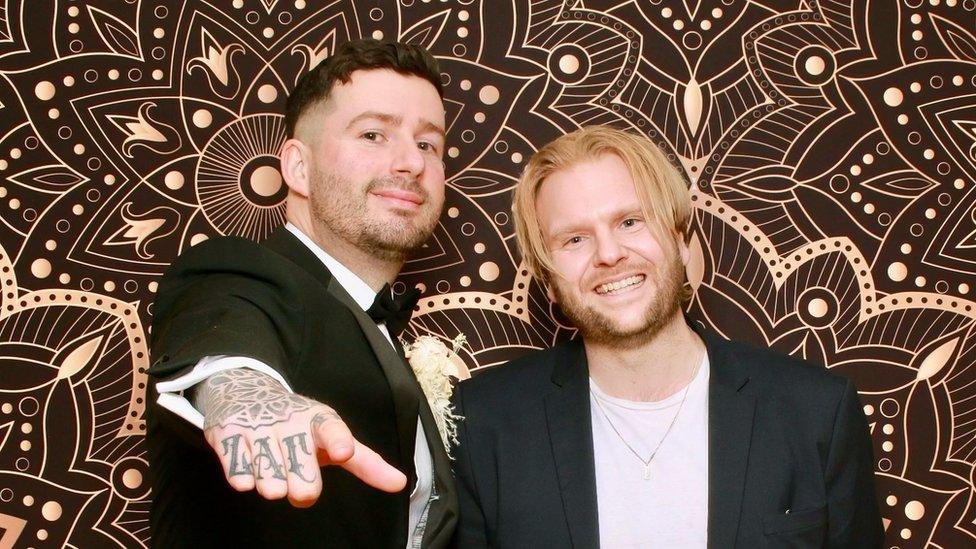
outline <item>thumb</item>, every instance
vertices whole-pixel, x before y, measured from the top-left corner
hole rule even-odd
[[[406,476],[387,462],[377,453],[354,438],[346,425],[332,409],[326,409],[314,415],[311,421],[312,431],[316,446],[322,451],[318,452],[320,465],[338,465],[372,487],[391,493],[399,492],[405,488],[407,480]]]

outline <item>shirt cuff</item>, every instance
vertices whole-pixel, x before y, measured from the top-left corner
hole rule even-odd
[[[157,404],[202,429],[204,424],[204,415],[183,395],[184,391],[203,381],[214,374],[234,368],[246,368],[258,371],[271,377],[283,386],[286,391],[293,392],[291,388],[278,371],[266,364],[253,358],[221,355],[203,357],[189,372],[170,380],[159,382],[154,386],[158,393]]]

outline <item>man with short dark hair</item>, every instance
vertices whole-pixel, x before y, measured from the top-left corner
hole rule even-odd
[[[287,138],[281,148],[281,174],[289,189],[285,225],[260,244],[238,238],[221,237],[199,244],[181,256],[162,279],[154,309],[148,443],[154,502],[150,515],[153,542],[160,546],[215,547],[260,546],[403,547],[443,547],[450,539],[456,518],[456,501],[449,460],[424,395],[404,359],[397,337],[414,305],[395,300],[389,287],[409,254],[430,238],[444,203],[444,146],[445,120],[439,71],[433,57],[421,48],[398,43],[357,40],[345,44],[299,81],[286,106]]]
[[[884,537],[874,489],[871,445],[865,418],[852,382],[793,358],[722,339],[687,321],[681,310],[692,208],[686,184],[654,144],[642,136],[604,127],[590,127],[560,137],[534,154],[516,187],[513,210],[518,241],[525,262],[578,329],[581,338],[484,372],[461,384],[455,393],[460,443],[455,451],[460,509],[457,537],[460,547],[663,547],[684,549],[778,547],[878,547]]]

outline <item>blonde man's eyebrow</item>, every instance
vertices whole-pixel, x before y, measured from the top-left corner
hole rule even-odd
[[[578,226],[574,225],[565,225],[552,232],[550,236],[547,240],[554,241],[560,241],[569,236],[570,235],[577,234],[582,231]]]

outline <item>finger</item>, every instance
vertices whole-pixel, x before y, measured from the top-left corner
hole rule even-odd
[[[325,460],[320,460],[320,465],[327,465],[345,462],[353,456],[355,439],[346,425],[334,410],[325,407],[314,415],[310,421],[310,426],[313,434],[315,446],[325,452]]]
[[[355,450],[352,457],[339,465],[370,486],[391,493],[399,492],[405,488],[408,479],[403,473],[388,463],[377,453],[368,447],[357,441],[354,441]]]
[[[322,481],[311,433],[306,431],[281,437],[281,451],[284,456],[287,479],[287,493],[289,501],[294,507],[308,507],[315,503],[321,493]]]
[[[316,445],[320,450],[318,460],[320,465],[339,465],[369,485],[388,492],[399,492],[405,488],[407,480],[405,475],[387,462],[374,451],[356,440],[345,424],[333,410],[326,409],[316,414],[311,421]]]
[[[261,437],[257,432],[249,442],[251,454],[251,468],[256,490],[263,498],[271,500],[284,498],[288,494],[287,476],[278,438],[265,431]]]
[[[206,438],[217,455],[228,483],[234,489],[238,491],[246,491],[254,489],[255,485],[250,466],[251,459],[248,444],[243,435],[226,431],[215,430],[207,432]]]

